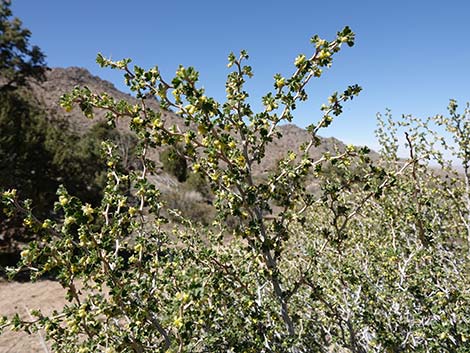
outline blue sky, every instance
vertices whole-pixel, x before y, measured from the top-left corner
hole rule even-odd
[[[332,92],[342,90],[350,84],[358,84],[364,88],[359,98],[348,103],[344,112],[322,135],[336,137],[348,143],[363,144],[376,148],[374,133],[376,114],[390,108],[395,115],[410,114],[424,116],[445,113],[449,98],[455,98],[462,104],[470,99],[470,28],[468,21],[470,1],[415,1],[409,0],[337,1],[245,1],[195,1],[183,0],[163,1],[87,0],[75,1],[53,0],[13,0],[12,10],[33,33],[31,41],[43,49],[50,67],[80,66],[112,82],[121,90],[126,90],[120,73],[99,68],[95,62],[96,54],[100,52],[113,59],[132,58],[135,64],[148,68],[158,65],[166,78],[171,77],[179,64],[195,66],[200,72],[201,83],[209,94],[220,100],[224,99],[227,55],[231,51],[248,50],[255,75],[247,87],[254,105],[258,104],[260,97],[272,88],[272,75],[278,72],[287,74],[292,71],[294,58],[300,53],[308,53],[313,51],[308,39],[315,34],[330,40],[347,24],[356,34],[356,45],[352,48],[345,47],[336,57],[332,67],[321,79],[312,82],[309,89],[311,99],[297,110],[294,123],[303,127],[320,118],[320,106]]]

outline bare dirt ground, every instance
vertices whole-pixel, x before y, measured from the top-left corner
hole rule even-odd
[[[33,309],[41,309],[45,315],[56,309],[61,309],[65,302],[64,295],[64,291],[59,283],[46,280],[33,283],[29,283],[7,282],[0,279],[0,316],[10,316],[18,312],[22,318],[29,319],[29,311]],[[7,329],[0,337],[0,353],[42,353],[51,352],[44,345],[42,333],[34,333],[30,335],[26,333],[18,332],[12,332]]]

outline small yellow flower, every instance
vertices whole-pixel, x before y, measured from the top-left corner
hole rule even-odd
[[[189,133],[186,133],[184,136],[184,140],[186,144],[190,144],[191,142],[191,137]]]
[[[207,102],[208,98],[207,100],[207,96],[204,95],[200,97],[199,100],[202,104],[203,103]]]
[[[21,251],[20,255],[22,259],[24,259],[28,257],[30,253],[31,252],[27,249],[26,249],[22,251]]]
[[[215,182],[217,182],[219,179],[220,175],[216,172],[214,172],[210,177],[211,180]]]
[[[323,49],[319,54],[318,58],[321,59],[326,59],[330,57],[331,55],[330,51]]]
[[[65,218],[64,223],[65,226],[75,223],[76,221],[75,217],[71,216],[69,216]]]
[[[183,322],[181,317],[177,316],[179,317],[175,317],[173,321],[173,325],[178,329],[182,327],[183,326]]]
[[[65,247],[70,248],[72,248],[73,244],[71,239],[66,239],[65,244],[64,243]]]
[[[318,48],[322,46],[323,46],[327,45],[327,41],[323,39],[321,39],[317,41],[316,46]]]
[[[281,78],[275,81],[277,82],[275,84],[277,88],[282,88],[285,84],[285,78]]]
[[[68,204],[69,200],[66,196],[61,195],[60,197],[59,195],[59,202],[61,205],[62,206],[66,206]]]
[[[175,296],[177,300],[182,301],[180,302],[185,303],[189,301],[189,294],[184,292],[178,292]]]
[[[227,186],[229,186],[230,182],[230,180],[228,176],[227,175],[223,175],[222,178],[223,183]]]
[[[139,125],[143,124],[144,120],[140,117],[134,117],[132,120],[132,121],[135,125]]]
[[[300,54],[302,55],[297,56],[294,63],[296,67],[299,67],[306,62],[306,56],[304,54]]]
[[[71,272],[74,274],[78,272],[78,268],[77,265],[73,264],[71,267]],[[80,313],[82,309],[80,309],[79,314],[82,317],[80,314]],[[86,311],[85,314],[83,315],[86,315]]]
[[[208,131],[207,130],[205,126],[201,124],[199,124],[197,129],[199,134],[203,135],[204,134]]]
[[[92,215],[94,211],[90,204],[86,203],[83,207],[82,205],[82,210],[84,214],[84,215],[88,216],[88,217]]]
[[[78,316],[81,318],[83,318],[87,316],[87,311],[85,307],[85,306],[82,305],[78,311]]]
[[[190,105],[185,106],[185,110],[188,111],[186,112],[192,115],[196,112],[196,107],[194,105],[188,104]]]
[[[181,299],[183,303],[187,303],[189,300],[189,294],[185,293],[184,292],[181,298]]]
[[[50,228],[52,224],[51,220],[47,219],[42,223],[42,228],[45,229],[46,229]]]
[[[241,155],[237,157],[236,162],[238,166],[238,167],[242,168],[245,167],[246,161],[244,157],[244,156]]]
[[[163,125],[162,121],[160,120],[162,119],[157,118],[153,120],[152,124],[153,128],[161,128]]]
[[[15,198],[16,196],[16,189],[10,189],[12,190],[8,190],[3,193],[3,196],[7,198]]]
[[[74,319],[73,318],[69,318],[71,319],[68,319],[65,321],[68,328],[72,329],[76,327],[76,323]]]

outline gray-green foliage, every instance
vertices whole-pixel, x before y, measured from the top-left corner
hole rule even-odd
[[[397,159],[394,131],[384,121],[377,132],[384,149],[380,163],[370,160],[367,149],[351,147],[335,155],[328,153],[313,161],[307,153],[319,143],[317,133],[342,112],[342,105],[361,91],[357,85],[329,97],[318,122],[307,127],[312,140],[280,161],[278,169],[265,179],[254,181],[252,167],[264,158],[270,143],[281,136],[276,126],[292,119],[297,102],[307,99],[306,85],[328,67],[343,44],[354,45],[354,34],[347,27],[331,42],[313,36],[313,55],[297,55],[291,77],[274,76],[274,89],[262,98],[264,109],[253,113],[243,87],[253,70],[245,64],[248,54],[229,55],[230,72],[226,84],[227,100],[220,104],[198,87],[198,73],[192,68],[179,67],[173,80],[167,82],[156,67],[149,70],[129,66],[130,60],[114,62],[98,56],[100,65],[123,70],[127,83],[141,101],[135,106],[80,87],[61,99],[66,110],[77,103],[90,118],[96,108],[109,110],[114,118],[127,119],[138,138],[141,168],[127,172],[117,167],[116,145],[108,142],[103,145],[107,158],[107,180],[102,204],[94,208],[60,188],[55,209],[65,216],[60,220],[39,220],[25,207],[25,224],[41,235],[41,240],[23,251],[21,267],[36,268],[33,278],[55,270],[70,302],[62,311],[46,317],[39,311],[33,312],[36,322],[17,317],[4,319],[4,327],[32,330],[44,329],[55,351],[63,352],[385,352],[467,352],[470,335],[468,246],[466,242],[465,205],[469,193],[461,176],[453,174],[451,182],[428,166],[428,159],[439,155],[428,148],[434,144],[418,131],[423,125],[415,118],[406,127],[410,159]],[[165,205],[157,187],[149,181],[156,165],[146,157],[152,147],[178,145],[193,171],[205,176],[213,192],[217,216],[210,228],[187,219]],[[161,112],[146,108],[146,98],[155,96],[163,109],[177,109],[182,126],[169,126]],[[4,191],[2,198],[6,208],[21,207],[13,189]],[[309,193],[306,183],[315,179],[321,192]],[[176,225],[168,224],[167,213],[180,220]],[[131,185],[124,193],[122,184]]]

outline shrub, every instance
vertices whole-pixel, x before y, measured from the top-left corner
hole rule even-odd
[[[101,205],[94,207],[69,194],[64,188],[59,189],[56,210],[64,213],[62,221],[39,220],[17,198],[14,190],[3,191],[2,198],[7,213],[19,207],[25,210],[24,224],[42,236],[23,251],[20,267],[35,268],[33,279],[55,270],[70,302],[60,313],[47,316],[34,310],[35,321],[4,317],[3,327],[30,330],[44,329],[54,349],[61,352],[325,352],[330,351],[365,352],[439,351],[466,352],[470,335],[469,272],[469,245],[464,241],[468,227],[468,180],[448,170],[449,180],[440,178],[427,163],[432,157],[440,157],[420,129],[427,126],[416,119],[399,125],[407,128],[409,159],[403,162],[396,157],[394,120],[390,119],[391,129],[382,121],[377,133],[384,149],[380,163],[371,162],[366,150],[351,146],[336,155],[325,153],[319,160],[312,160],[308,152],[318,144],[317,133],[342,112],[342,105],[360,92],[359,86],[351,86],[341,93],[334,93],[322,107],[323,117],[307,128],[312,139],[296,153],[290,151],[279,163],[278,171],[255,183],[251,166],[263,160],[270,143],[281,135],[276,126],[292,119],[297,102],[307,99],[306,85],[332,63],[333,57],[343,44],[354,45],[354,34],[347,27],[331,42],[313,36],[314,54],[300,55],[294,60],[294,73],[289,77],[274,75],[274,89],[262,98],[264,108],[258,114],[252,111],[243,87],[252,70],[244,63],[248,56],[243,50],[238,57],[230,53],[226,103],[218,103],[197,86],[198,74],[193,68],[179,67],[173,80],[164,80],[157,67],[146,71],[136,66],[131,71],[128,60],[114,62],[98,56],[100,65],[124,70],[127,83],[144,104],[124,105],[80,87],[61,99],[65,109],[77,103],[90,118],[94,109],[108,109],[117,118],[127,118],[139,141],[140,170],[124,171],[117,167],[115,148],[109,143],[104,144],[108,167],[106,188]],[[193,171],[205,174],[213,193],[217,215],[211,228],[180,216],[180,224],[170,225],[165,215],[170,213],[157,188],[147,178],[156,169],[146,156],[150,148],[161,146],[181,146],[181,154],[191,163]],[[196,129],[184,130],[169,126],[161,112],[144,109],[147,97],[156,96],[162,109],[177,109],[181,123]],[[306,192],[305,180],[315,178],[321,187],[320,196]],[[468,117],[453,110],[450,115],[457,126]],[[122,191],[122,184],[130,182],[132,199]],[[466,166],[469,154],[456,152]],[[335,173],[322,171],[326,165],[334,165]],[[276,213],[271,210],[273,202],[280,206]],[[465,134],[456,134],[457,142],[465,138]]]
[[[213,220],[215,211],[213,207],[205,202],[199,193],[194,191],[177,190],[173,190],[162,194],[162,200],[171,212],[167,215],[168,219],[174,222],[180,222],[182,219],[200,223],[207,226],[211,224]]]
[[[194,191],[198,192],[207,203],[211,203],[213,196],[211,192],[210,186],[204,175],[200,173],[190,172],[187,179],[186,178],[185,187],[190,191]]]

